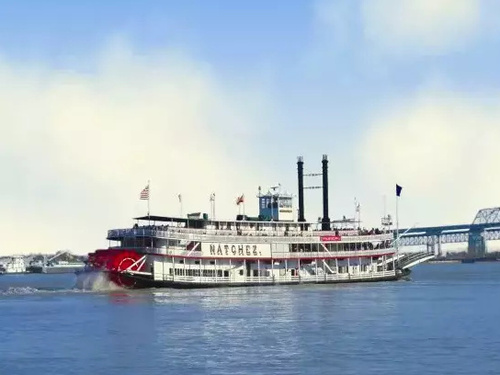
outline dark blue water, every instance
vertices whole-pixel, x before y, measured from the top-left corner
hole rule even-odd
[[[0,276],[0,374],[232,374],[416,374],[500,374],[500,264],[473,264],[421,265],[414,269],[412,281],[330,286],[299,286],[178,291],[174,290],[86,292],[74,289],[75,281],[72,275],[38,275]]]

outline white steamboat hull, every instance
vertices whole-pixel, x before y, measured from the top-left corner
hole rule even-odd
[[[176,288],[180,289],[203,288],[234,287],[268,286],[279,285],[321,284],[332,284],[349,283],[370,282],[393,281],[400,279],[407,275],[399,271],[385,271],[366,275],[327,275],[320,277],[295,277],[279,279],[265,278],[249,278],[244,281],[235,281],[228,278],[209,278],[181,277],[162,280],[156,280],[149,275],[124,272],[120,274],[121,279],[126,281],[128,287],[139,288]]]

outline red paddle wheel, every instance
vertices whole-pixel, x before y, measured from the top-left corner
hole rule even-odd
[[[136,281],[132,279],[128,276],[122,273],[122,272],[127,270],[132,271],[142,271],[144,268],[144,264],[140,260],[144,255],[139,254],[134,251],[122,250],[113,257],[108,261],[108,270],[111,270],[110,276],[110,280],[116,284],[120,286],[131,288],[135,286]]]
[[[118,249],[108,249],[104,250],[98,250],[88,255],[88,263],[94,270],[109,271],[109,279],[116,284],[124,287],[131,288],[135,286],[136,282],[129,276],[123,273],[123,271],[140,271],[144,270],[144,262],[140,261],[143,256],[132,250]]]

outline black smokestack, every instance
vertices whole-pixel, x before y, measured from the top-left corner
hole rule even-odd
[[[302,156],[299,156],[298,159],[297,163],[298,171],[298,203],[299,207],[298,220],[300,222],[305,222],[304,211],[304,196],[303,175],[303,160]]]
[[[330,230],[330,219],[328,213],[328,162],[327,155],[323,155],[322,165],[323,193],[323,213],[322,226],[322,230],[327,231],[325,230]]]

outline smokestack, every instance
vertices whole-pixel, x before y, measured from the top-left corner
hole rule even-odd
[[[326,231],[330,229],[330,219],[328,216],[328,162],[327,155],[324,153],[322,163],[323,195],[323,207],[322,230]]]
[[[298,171],[298,201],[299,209],[298,218],[298,222],[305,222],[304,211],[304,196],[303,175],[303,157],[299,155],[297,163]]]

